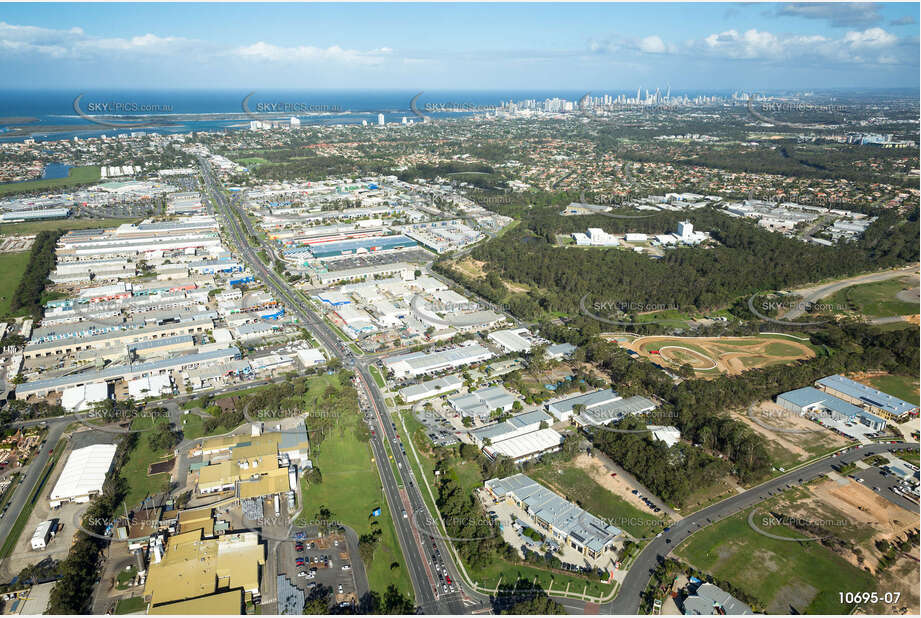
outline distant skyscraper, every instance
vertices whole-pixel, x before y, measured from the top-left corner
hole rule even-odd
[[[379,126],[384,126],[385,122],[385,118],[383,113],[379,113],[377,117],[377,122]]]

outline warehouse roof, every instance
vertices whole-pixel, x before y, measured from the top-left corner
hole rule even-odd
[[[236,589],[229,591],[206,595],[198,598],[174,602],[151,607],[147,613],[153,615],[243,615],[243,589]]]
[[[840,375],[836,374],[817,380],[816,384],[842,393],[860,400],[872,406],[882,409],[896,417],[918,409],[917,405],[905,401]]]
[[[621,397],[612,389],[601,389],[595,391],[566,398],[548,404],[548,410],[557,416],[572,412],[575,405],[583,405],[588,409],[621,399]]]
[[[89,495],[94,492],[100,492],[117,450],[117,446],[113,444],[96,444],[72,451],[58,480],[50,495],[51,501],[65,500]]]
[[[494,456],[506,456],[516,460],[535,453],[539,453],[558,446],[563,443],[563,435],[550,428],[546,428],[496,442],[483,449],[487,454]]]
[[[619,420],[630,414],[638,414],[652,411],[657,407],[653,401],[641,396],[633,396],[628,398],[612,401],[589,408],[578,416],[578,421],[583,425],[600,425]]]
[[[571,539],[596,552],[600,552],[623,532],[614,526],[607,524],[593,515],[561,497],[523,474],[517,474],[503,479],[493,479],[486,481],[486,486],[495,494],[499,496],[513,495],[522,504],[531,516],[545,522]]]
[[[172,601],[192,599],[214,593],[218,587],[241,588],[245,590],[257,590],[259,585],[259,565],[265,563],[264,548],[259,543],[257,534],[252,532],[222,536],[218,539],[203,539],[201,530],[178,534],[170,537],[167,550],[161,562],[150,564],[144,595],[151,595],[151,601],[154,605]]]

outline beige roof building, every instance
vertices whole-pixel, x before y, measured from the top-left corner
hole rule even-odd
[[[259,567],[265,564],[265,549],[259,542],[257,533],[251,532],[227,535],[214,539],[204,539],[201,528],[170,537],[165,555],[159,562],[151,562],[144,592],[152,606],[178,601],[198,600],[202,597],[221,591],[239,591],[259,595]],[[200,613],[189,611],[178,611],[171,605],[169,613]]]

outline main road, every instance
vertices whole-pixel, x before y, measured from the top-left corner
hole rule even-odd
[[[372,408],[378,428],[372,436],[370,442],[406,565],[416,596],[416,604],[424,613],[439,614],[461,614],[466,607],[459,593],[444,594],[428,557],[432,553],[430,540],[420,531],[412,516],[413,510],[424,505],[416,483],[412,481],[408,461],[394,472],[382,440],[395,438],[391,419],[377,387],[368,370],[366,359],[356,363],[354,355],[329,327],[282,277],[270,269],[260,260],[240,223],[247,215],[237,209],[228,199],[221,185],[214,177],[208,162],[200,158],[203,182],[214,207],[223,220],[224,228],[230,232],[235,249],[258,277],[298,319],[301,326],[310,332],[335,357],[346,360],[348,366],[354,368],[358,377],[358,385]],[[452,572],[456,570],[442,541],[441,554],[450,565]],[[402,457],[402,453],[394,447],[395,456]],[[401,517],[404,509],[408,517]],[[436,547],[441,540],[435,539]]]
[[[675,524],[665,533],[651,541],[638,556],[626,576],[616,598],[601,607],[601,613],[612,614],[638,614],[642,595],[657,564],[669,554],[674,547],[698,530],[724,518],[745,510],[772,496],[826,474],[836,465],[854,462],[873,454],[909,448],[918,451],[918,443],[900,443],[893,444],[885,443],[852,448],[839,456],[829,456],[761,484],[743,493],[729,498],[689,515]]]

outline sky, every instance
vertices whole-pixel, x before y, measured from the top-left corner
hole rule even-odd
[[[0,3],[0,78],[6,89],[71,88],[200,89],[217,88],[487,90],[580,89],[598,92],[672,86],[672,90],[742,89],[749,90],[919,87],[919,5],[915,3],[716,3],[576,4],[572,3],[380,4],[218,4]]]

